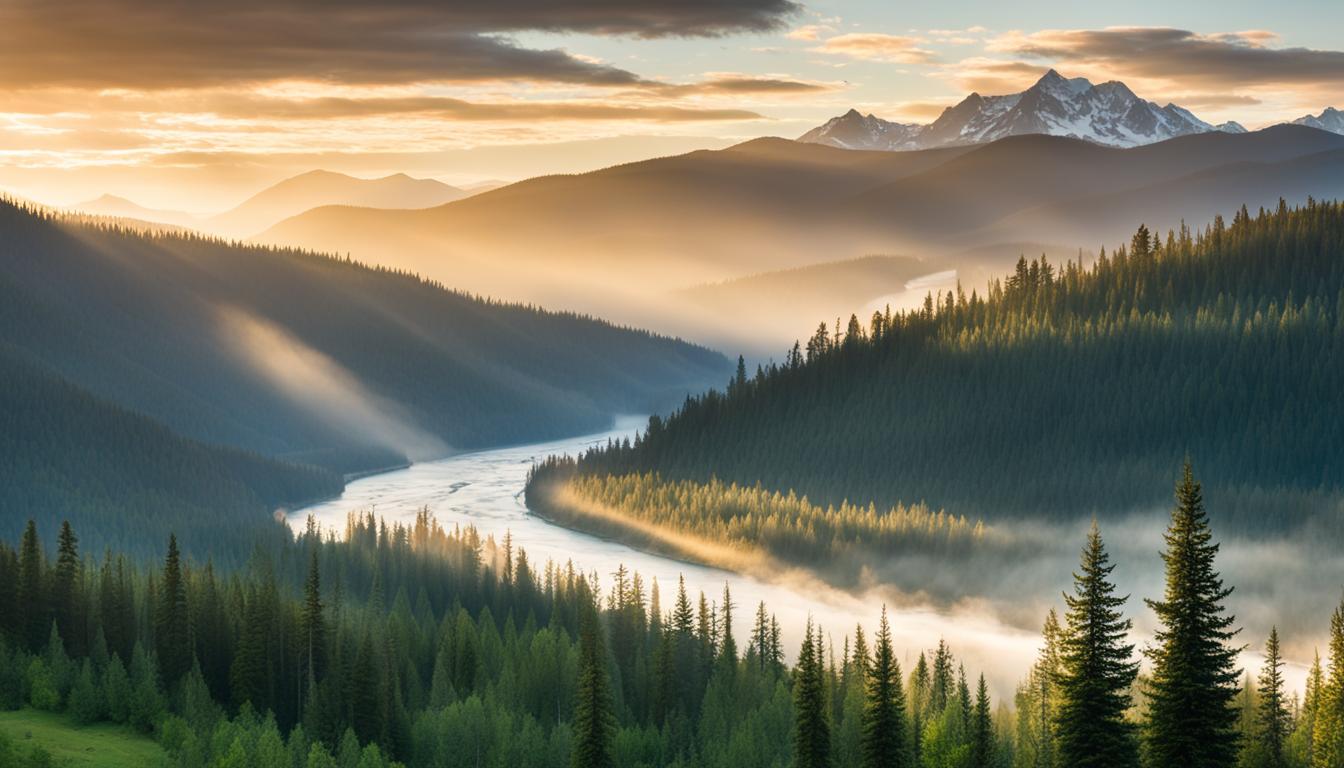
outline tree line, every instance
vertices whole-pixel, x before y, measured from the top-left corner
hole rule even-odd
[[[30,523],[16,548],[0,544],[0,706],[65,711],[75,722],[111,721],[156,736],[176,765],[380,768],[387,766],[732,766],[994,768],[1038,766],[1344,766],[1344,604],[1332,615],[1327,667],[1317,660],[1301,703],[1284,686],[1277,630],[1269,635],[1259,679],[1243,681],[1235,663],[1241,647],[1199,482],[1186,465],[1164,541],[1165,592],[1147,602],[1161,629],[1141,651],[1129,639],[1128,597],[1117,595],[1100,529],[1088,535],[1063,614],[1047,617],[1042,654],[1010,702],[993,703],[983,676],[970,676],[943,641],[902,670],[884,608],[871,635],[858,626],[838,645],[810,621],[793,665],[786,664],[779,624],[761,603],[740,640],[731,593],[694,600],[681,583],[665,604],[658,585],[620,567],[604,590],[600,576],[550,562],[538,568],[510,541],[481,540],[473,529],[444,530],[425,512],[407,527],[352,515],[342,536],[310,526],[291,543],[255,550],[247,568],[226,575],[184,558],[172,537],[161,565],[145,569],[124,556],[83,557],[73,527],[63,525],[51,558]],[[32,756],[0,740],[18,765]],[[1149,672],[1139,675],[1139,653],[1149,658]]]
[[[846,503],[821,507],[798,495],[712,480],[703,484],[688,480],[668,481],[653,473],[618,476],[578,474],[573,458],[552,456],[533,467],[524,496],[529,509],[569,526],[612,536],[679,557],[721,567],[734,567],[733,557],[763,555],[778,562],[826,570],[833,581],[850,587],[858,583],[863,570],[876,560],[914,554],[939,558],[958,558],[976,553],[985,545],[985,527],[979,522],[917,505],[878,510],[871,502],[866,508]]]
[[[879,508],[918,503],[993,522],[1006,517],[1041,516],[1069,519],[1090,511],[1102,514],[1161,504],[1160,489],[1183,455],[1199,455],[1231,529],[1273,531],[1313,518],[1335,532],[1340,528],[1332,507],[1344,480],[1338,434],[1344,427],[1344,403],[1334,392],[1344,370],[1344,203],[1310,201],[1302,207],[1238,212],[1230,223],[1219,218],[1198,232],[1183,225],[1161,237],[1141,226],[1128,244],[1100,255],[1092,264],[1020,259],[1013,274],[978,291],[929,295],[923,307],[824,324],[778,362],[749,371],[742,363],[726,388],[688,399],[670,418],[653,417],[637,439],[591,450],[579,459],[580,471],[593,475],[655,472],[670,480],[712,480],[796,492],[822,505],[873,502]]]

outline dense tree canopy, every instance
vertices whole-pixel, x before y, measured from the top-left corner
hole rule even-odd
[[[1301,208],[1238,213],[1229,225],[1220,218],[1200,232],[1181,227],[1160,239],[1143,227],[1130,244],[1106,253],[1088,266],[1020,260],[1015,273],[979,292],[930,296],[923,308],[818,328],[814,337],[790,351],[784,362],[732,381],[726,389],[690,399],[670,419],[653,418],[638,440],[593,451],[580,460],[580,470],[592,474],[658,473],[666,479],[720,480],[808,496],[814,503],[875,502],[879,508],[918,502],[992,522],[1009,515],[1064,516],[1156,506],[1182,455],[1197,455],[1230,527],[1273,529],[1326,509],[1344,481],[1338,434],[1344,431],[1344,401],[1336,395],[1344,363],[1344,204],[1311,202]]]

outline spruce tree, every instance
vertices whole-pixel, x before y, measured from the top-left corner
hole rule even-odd
[[[1111,564],[1095,521],[1082,554],[1080,571],[1074,575],[1074,594],[1064,596],[1068,608],[1061,646],[1062,672],[1058,681],[1060,700],[1054,729],[1057,759],[1065,766],[1105,768],[1137,765],[1137,750],[1132,727],[1124,718],[1132,703],[1129,691],[1137,673],[1138,663],[1131,660],[1135,646],[1125,642],[1132,622],[1122,617],[1121,609],[1128,598],[1115,596],[1115,585],[1108,579],[1115,566]]]
[[[1258,736],[1264,753],[1265,768],[1281,768],[1285,765],[1284,748],[1291,724],[1291,716],[1286,705],[1282,669],[1284,664],[1280,652],[1279,639],[1276,627],[1272,627],[1266,644],[1264,665],[1258,680],[1260,697],[1257,722],[1259,730]]]
[[[586,606],[582,609],[580,637],[578,686],[575,701],[571,763],[572,768],[608,768],[614,764],[612,745],[616,727],[605,663],[605,656],[599,621],[595,607]]]
[[[62,637],[66,639],[73,654],[82,655],[84,647],[84,635],[78,591],[81,585],[82,564],[78,554],[77,539],[69,522],[63,521],[58,540],[58,555],[51,586],[51,603],[54,617]]]
[[[867,690],[861,718],[860,751],[862,768],[904,768],[910,764],[911,756],[906,737],[905,696],[902,688],[901,671],[892,649],[891,635],[885,605],[882,612],[872,660],[867,669]],[[856,663],[863,663],[860,656],[856,652]]]
[[[317,549],[315,547],[310,556],[309,572],[304,586],[304,601],[302,619],[302,640],[304,647],[305,668],[304,673],[313,683],[325,676],[325,624],[321,599],[321,582]]]
[[[795,671],[794,690],[795,729],[794,734],[794,767],[799,768],[830,768],[830,731],[823,660],[818,643],[819,637],[813,638],[813,622],[809,618]]]
[[[1339,768],[1344,765],[1344,601],[1332,614],[1330,637],[1330,649],[1329,668],[1320,687],[1312,743],[1312,768]]]
[[[982,673],[979,677],[975,702],[970,724],[971,740],[971,765],[975,768],[991,768],[995,758],[995,739],[990,708],[990,700],[984,675]]]
[[[1220,546],[1213,542],[1201,489],[1187,460],[1176,493],[1176,503],[1169,528],[1165,534],[1166,550],[1163,555],[1166,579],[1164,599],[1146,601],[1161,622],[1153,644],[1146,652],[1152,662],[1152,677],[1148,692],[1150,704],[1145,731],[1147,757],[1156,765],[1190,768],[1220,768],[1234,766],[1238,757],[1237,712],[1231,705],[1238,692],[1239,671],[1234,667],[1238,648],[1229,645],[1237,631],[1223,604],[1233,589],[1225,587],[1213,564]]]
[[[175,683],[191,668],[193,659],[186,594],[186,588],[181,570],[180,557],[175,535],[170,535],[168,550],[163,573],[159,596],[160,600],[155,613],[155,635],[160,673],[164,684],[171,690]]]
[[[49,630],[49,613],[44,581],[45,567],[43,555],[34,520],[29,519],[20,543],[19,566],[19,576],[16,594],[16,600],[21,617],[18,623],[22,641],[29,651],[35,652],[42,648]]]

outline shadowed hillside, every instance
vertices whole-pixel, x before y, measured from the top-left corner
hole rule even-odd
[[[235,246],[191,236],[148,236],[40,215],[0,204],[0,340],[26,352],[35,362],[97,396],[152,417],[185,437],[352,471],[462,449],[549,438],[605,428],[614,412],[643,412],[666,407],[728,374],[726,361],[718,355],[680,342],[582,317],[478,299],[411,276],[301,252]]]

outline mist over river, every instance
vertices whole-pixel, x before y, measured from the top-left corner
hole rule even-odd
[[[762,600],[779,619],[791,664],[809,615],[822,626],[834,643],[837,659],[844,639],[860,622],[868,634],[875,630],[883,600],[878,596],[856,596],[812,580],[777,583],[675,560],[551,524],[525,509],[522,492],[532,462],[551,454],[574,454],[611,438],[631,437],[645,422],[644,418],[621,418],[613,431],[550,442],[462,454],[352,481],[339,498],[288,513],[289,524],[299,530],[311,514],[325,530],[343,531],[349,512],[371,510],[387,522],[413,523],[417,511],[426,507],[444,527],[475,525],[483,540],[490,536],[498,543],[509,532],[516,547],[524,548],[536,569],[548,560],[564,565],[568,560],[585,573],[597,572],[603,591],[611,586],[613,573],[620,564],[659,584],[663,609],[671,608],[679,575],[684,577],[693,601],[702,590],[710,600],[720,601],[725,582],[729,585],[734,605],[734,632],[740,648],[745,648],[755,607]],[[1010,627],[977,612],[943,613],[933,609],[889,608],[894,644],[907,671],[922,649],[930,649],[944,636],[971,673],[983,670],[997,696],[1009,695],[1036,655],[1039,639],[1037,634]]]
[[[902,602],[891,592],[873,590],[860,594],[840,590],[796,573],[765,579],[684,562],[555,525],[527,511],[522,497],[527,474],[534,462],[553,454],[575,454],[613,438],[631,437],[646,423],[643,417],[624,417],[610,432],[457,455],[351,481],[341,497],[287,513],[290,526],[301,530],[310,514],[325,530],[343,532],[349,513],[371,511],[389,523],[413,524],[417,511],[426,507],[443,527],[475,526],[483,539],[501,542],[507,532],[538,571],[547,560],[599,576],[599,589],[608,590],[618,565],[640,573],[648,584],[657,579],[664,611],[672,606],[679,576],[684,577],[693,603],[702,590],[710,601],[719,601],[726,582],[734,603],[734,632],[740,648],[745,648],[753,615],[761,600],[780,620],[788,659],[792,664],[809,615],[825,629],[838,659],[843,641],[861,623],[869,636],[875,630],[882,605],[887,602],[895,649],[907,673],[921,652],[946,639],[971,676],[983,671],[997,700],[1009,697],[1036,657],[1040,634],[1003,619],[1003,611],[990,610],[976,595],[955,607],[934,607]],[[1125,612],[1135,618],[1139,644],[1152,628],[1141,597],[1160,594],[1160,534],[1164,516],[1157,512],[1126,524],[1127,536],[1113,534],[1121,591],[1134,590]],[[1044,548],[1017,572],[1002,574],[1026,612],[1044,617],[1044,605],[1062,603],[1058,596],[1076,565],[1085,527],[1050,534],[1059,546]],[[1225,566],[1245,558],[1256,563],[1236,570],[1239,574],[1253,573],[1266,564],[1251,556],[1260,550],[1231,545],[1224,549]],[[1299,689],[1305,673],[1299,652],[1287,672],[1289,685]],[[1263,641],[1256,627],[1248,627],[1240,639],[1256,652]],[[1251,607],[1276,601],[1264,597],[1233,608],[1243,616],[1254,613]],[[1252,652],[1244,657],[1246,666],[1258,666],[1260,657]],[[1328,621],[1329,602],[1318,603],[1322,621]],[[951,565],[947,568],[975,568],[974,564]]]

